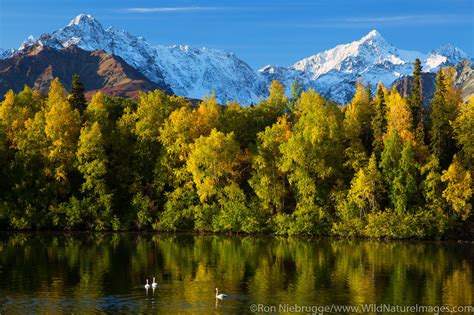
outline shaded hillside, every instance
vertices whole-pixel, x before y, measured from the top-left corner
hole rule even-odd
[[[474,95],[474,71],[471,64],[467,59],[453,66],[456,71],[455,86],[461,89],[461,95],[466,102],[470,96]],[[436,73],[421,73],[422,87],[422,91],[425,105],[429,104],[433,96],[435,89],[436,77]],[[413,87],[413,76],[405,76],[394,83],[395,88],[404,96],[408,96],[410,94]]]
[[[73,74],[79,74],[88,95],[99,90],[111,96],[134,96],[140,91],[146,91],[154,89],[160,89],[172,92],[165,86],[159,85],[150,81],[142,74],[117,56],[100,51],[86,51],[74,46],[61,50],[39,45],[32,45],[25,52],[18,53],[7,59],[0,60],[0,94],[4,94],[7,90],[12,89],[16,92],[22,89],[24,85],[29,85],[43,93],[47,92],[51,81],[57,76],[66,89],[70,88]]]

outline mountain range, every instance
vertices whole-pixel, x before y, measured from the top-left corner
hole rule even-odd
[[[312,88],[337,103],[344,104],[352,98],[356,82],[361,80],[374,86],[380,81],[386,86],[396,85],[401,90],[407,86],[415,58],[421,58],[427,82],[432,82],[433,73],[441,66],[458,65],[458,85],[462,88],[466,85],[471,88],[463,91],[463,97],[472,94],[473,71],[469,56],[454,46],[447,44],[426,54],[418,52],[398,49],[385,40],[379,32],[373,30],[359,40],[338,46],[296,62],[290,66],[267,65],[256,72],[244,61],[233,54],[222,50],[175,45],[171,46],[151,45],[143,38],[112,27],[104,28],[93,16],[82,14],[76,17],[66,26],[50,33],[45,33],[35,40],[31,35],[18,49],[0,50],[0,93],[11,88],[18,91],[25,83],[43,91],[53,77],[58,77],[68,87],[72,73],[80,74],[87,91],[102,90],[110,94],[130,96],[140,90],[161,89],[179,95],[199,99],[214,92],[219,102],[236,101],[247,106],[267,96],[268,86],[272,80],[280,80],[288,89],[295,80],[302,84],[304,89]],[[430,91],[429,83],[425,90]]]
[[[155,83],[149,80],[140,72],[115,55],[107,53],[102,50],[86,51],[75,46],[70,46],[60,50],[41,45],[37,42],[23,49],[21,53],[14,54],[8,59],[0,60],[0,94],[2,95],[10,89],[17,91],[21,90],[25,84],[38,90],[42,93],[47,93],[51,82],[55,77],[59,77],[62,83],[68,90],[71,86],[73,74],[79,74],[89,95],[99,90],[113,96],[124,96],[133,97],[141,90],[161,89],[170,92],[169,88],[165,85]]]

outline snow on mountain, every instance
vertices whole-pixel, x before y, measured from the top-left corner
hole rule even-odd
[[[44,46],[60,49],[75,45],[85,50],[102,50],[120,57],[143,74],[150,80],[160,85],[170,87],[175,94],[195,98],[201,98],[214,92],[219,102],[224,103],[229,100],[235,100],[243,104],[255,103],[261,98],[266,96],[269,84],[273,79],[282,82],[289,90],[292,83],[296,80],[306,89],[312,88],[341,105],[351,100],[356,82],[361,80],[374,86],[380,81],[388,87],[401,77],[412,74],[414,58],[421,58],[424,72],[435,72],[440,66],[453,65],[464,59],[470,59],[463,51],[449,44],[440,47],[427,54],[399,49],[386,41],[378,31],[373,30],[357,41],[341,45],[301,60],[288,67],[269,65],[255,72],[248,65],[233,54],[220,50],[176,45],[172,46],[152,46],[142,37],[135,36],[125,31],[110,27],[106,29],[91,15],[80,14],[65,27],[43,35],[36,41],[31,35],[16,52],[20,53],[32,44],[39,49]],[[0,60],[10,57],[16,51],[10,50],[0,50]]]
[[[430,72],[436,71],[437,68],[446,64],[450,64],[450,65],[458,63],[465,59],[469,59],[467,54],[461,50],[450,44],[446,44],[432,51],[426,59],[425,64],[426,66],[425,71]]]
[[[37,42],[42,45],[60,49],[75,45],[85,50],[102,50],[120,57],[132,66],[144,74],[147,78],[156,83],[169,86],[175,94],[193,98],[201,98],[214,92],[218,101],[224,103],[228,100],[235,100],[245,104],[258,101],[261,96],[265,94],[265,87],[263,79],[244,62],[231,53],[220,50],[204,48],[197,49],[186,46],[152,46],[142,37],[135,36],[123,30],[119,30],[112,27],[105,29],[93,16],[82,14],[76,17],[65,27],[48,34],[43,34]],[[22,44],[20,50],[31,44],[33,40],[29,39]]]
[[[7,49],[7,50],[0,48],[0,60],[8,58],[12,56],[15,52],[15,50],[13,49]]]
[[[267,66],[258,71],[269,81],[276,80],[284,83],[287,88],[296,80],[303,84],[304,89],[313,88],[323,95],[341,104],[350,101],[354,93],[355,83],[360,80],[373,86],[381,82],[386,86],[390,86],[394,82],[401,77],[412,73],[414,60],[418,57],[422,60],[423,71],[436,71],[441,65],[454,64],[468,57],[465,53],[451,45],[445,45],[427,55],[415,51],[399,50],[384,39],[379,32],[373,30],[359,40],[348,44],[343,44],[299,61],[289,67]]]

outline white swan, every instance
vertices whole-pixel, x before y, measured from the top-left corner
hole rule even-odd
[[[144,287],[145,287],[146,291],[147,290],[150,288],[150,284],[148,283],[148,279],[146,279],[146,283]]]
[[[157,283],[155,281],[155,277],[153,277],[153,281],[151,285],[154,290],[157,286]]]
[[[226,294],[222,294],[224,293],[219,294],[218,292],[218,288],[214,289],[216,290],[216,299],[221,299],[221,300],[226,298],[229,296]]]

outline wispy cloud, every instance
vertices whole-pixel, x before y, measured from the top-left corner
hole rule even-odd
[[[126,12],[135,13],[151,13],[182,12],[203,11],[213,11],[223,9],[219,7],[211,7],[193,6],[189,6],[187,7],[158,7],[136,8],[131,8],[125,9]]]
[[[338,22],[355,23],[383,23],[387,24],[404,22],[419,23],[442,23],[451,21],[455,21],[464,20],[469,17],[465,16],[443,15],[400,15],[398,16],[393,16],[371,17],[363,17],[347,18],[338,20]]]
[[[388,26],[393,25],[402,25],[439,24],[447,24],[472,23],[472,17],[467,15],[399,15],[397,16],[381,16],[373,17],[369,16],[332,18],[328,19],[320,19],[316,22],[312,23],[294,23],[293,26],[299,28],[313,28],[336,27],[368,27],[376,25],[384,25]]]

